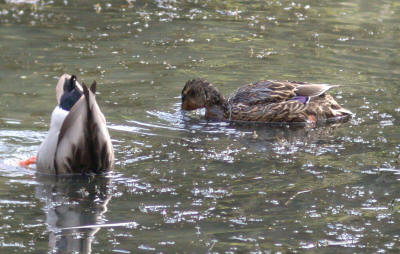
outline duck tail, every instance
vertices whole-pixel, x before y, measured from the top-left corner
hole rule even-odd
[[[96,84],[92,85],[90,89],[90,91],[87,87],[84,83],[82,83],[83,93],[85,97],[86,107],[87,105],[87,122],[86,127],[88,135],[87,134],[86,140],[88,148],[88,151],[90,154],[92,164],[91,164],[93,168],[89,169],[93,172],[97,173],[100,169],[100,159],[97,152],[96,151],[98,148],[96,133],[97,126],[93,118],[93,114],[91,104],[91,100],[95,98],[93,96],[91,99],[91,91],[96,90]]]
[[[96,94],[97,86],[97,84],[95,80],[94,80],[90,88],[90,90],[93,94],[94,96]]]
[[[352,118],[355,114],[349,110],[348,110],[344,108],[339,108],[341,109],[334,109],[333,112],[332,111],[334,117],[333,117],[329,119],[328,118],[328,122],[339,122],[346,121]]]
[[[341,107],[340,109],[335,110],[335,113],[338,115],[345,115],[354,116],[354,113],[349,110],[346,109]]]

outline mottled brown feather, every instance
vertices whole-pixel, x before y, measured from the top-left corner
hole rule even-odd
[[[284,122],[309,122],[311,118],[320,121],[324,121],[330,118],[345,116],[352,116],[351,112],[341,107],[331,96],[325,93],[334,86],[323,84],[310,84],[303,82],[264,80],[242,86],[225,101],[224,98],[212,84],[205,80],[200,79],[196,79],[187,82],[182,92],[182,109],[189,110],[206,107],[206,118],[213,119],[240,121]],[[302,96],[310,99],[305,103],[295,99],[296,96]]]

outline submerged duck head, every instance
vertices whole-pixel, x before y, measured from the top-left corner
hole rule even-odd
[[[193,110],[206,107],[210,107],[216,105],[221,105],[225,103],[225,99],[213,85],[206,80],[202,79],[194,79],[186,82],[181,94],[182,102],[182,109],[187,110]]]
[[[70,110],[80,98],[81,97],[83,93],[81,90],[80,86],[77,85],[77,79],[75,75],[72,75],[69,79],[67,78],[66,77],[63,86],[63,92],[60,99],[59,104],[59,105],[63,110],[70,111]]]
[[[107,129],[105,118],[98,105],[96,99],[96,84],[95,80],[89,89],[84,83],[78,83],[76,75],[63,74],[59,79],[56,88],[57,105],[52,112],[49,132],[39,148],[36,161],[38,171],[47,174],[89,174],[93,173],[97,174],[112,170],[114,163],[114,154],[110,136]]]

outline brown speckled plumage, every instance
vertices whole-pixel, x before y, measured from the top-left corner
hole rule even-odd
[[[257,82],[240,87],[237,91],[226,100],[211,83],[205,80],[199,79],[195,79],[187,82],[182,92],[182,109],[187,110],[192,110],[204,107],[206,108],[206,118],[211,119],[234,121],[286,122],[318,122],[325,121],[329,119],[348,117],[352,115],[351,112],[341,107],[326,91],[333,87],[326,84],[311,84],[302,82],[276,81],[266,80]]]

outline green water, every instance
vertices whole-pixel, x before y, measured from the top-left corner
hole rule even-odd
[[[397,253],[400,247],[399,146],[400,103],[399,99],[400,59],[400,5],[398,1],[319,1],[315,0],[275,1],[182,1],[178,0],[136,1],[0,0],[0,253],[189,253]],[[293,80],[343,85],[330,92],[340,103],[357,115],[349,122],[336,126],[324,126],[313,129],[276,127],[208,122],[201,117],[202,112],[181,113],[180,108],[180,93],[185,81],[198,77],[206,78],[227,95],[244,84],[262,79]],[[54,90],[58,77],[64,73],[76,74],[80,80],[90,83],[95,79],[98,83],[98,102],[107,119],[116,154],[116,166],[113,176],[89,178],[48,178],[36,175],[34,170],[15,166],[19,160],[34,156],[49,127],[50,114],[56,103]]]

